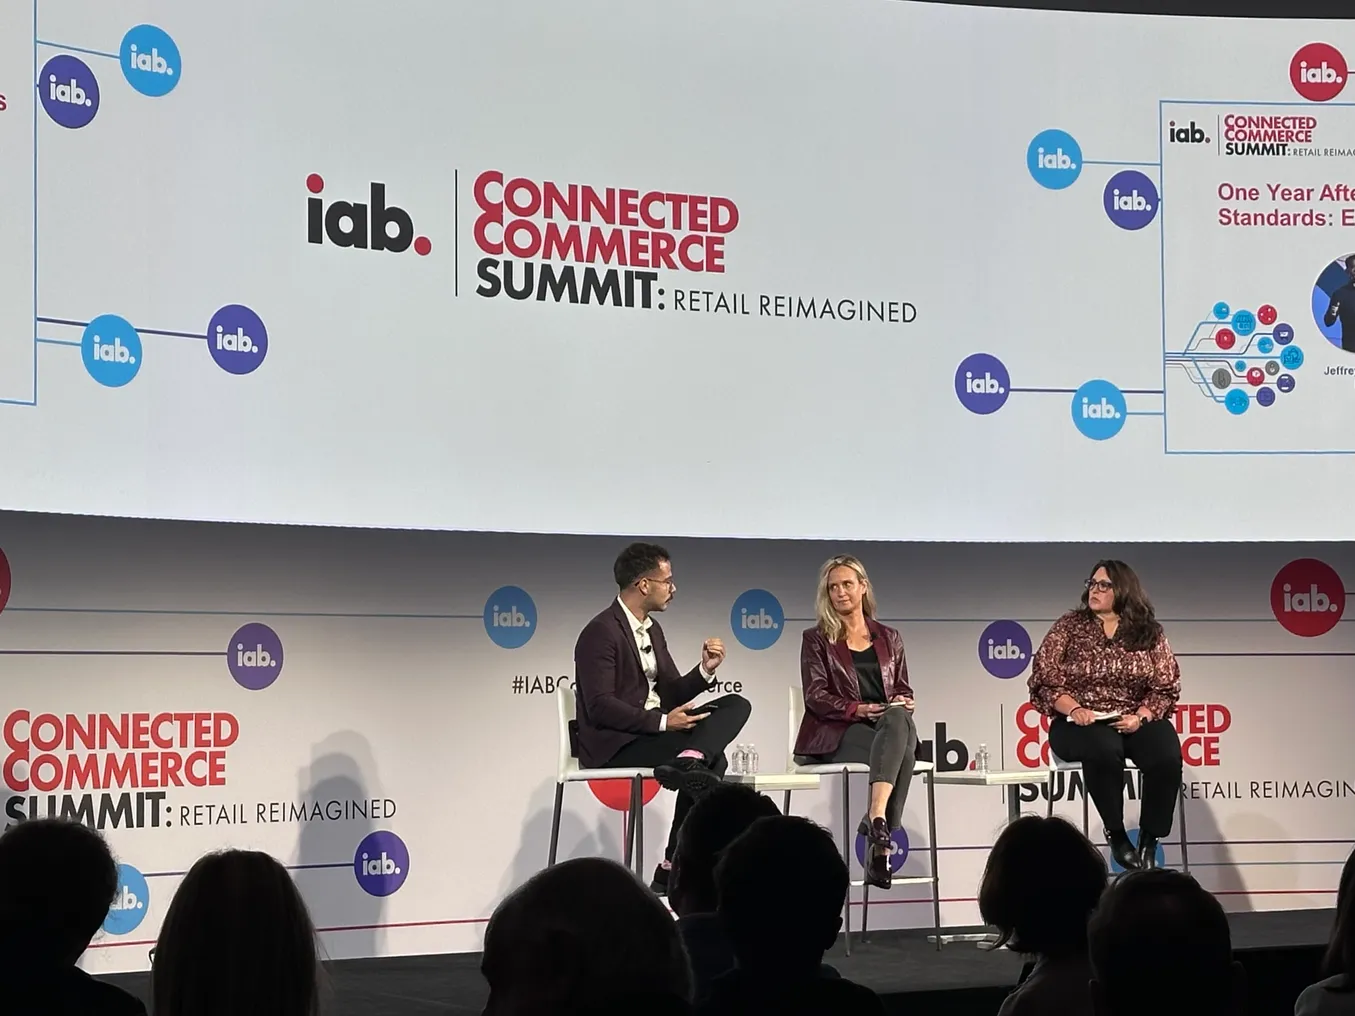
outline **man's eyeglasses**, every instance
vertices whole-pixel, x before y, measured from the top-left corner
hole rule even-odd
[[[1111,582],[1104,580],[1089,580],[1086,581],[1085,586],[1088,591],[1109,592],[1114,588]]]
[[[671,577],[665,578],[661,578],[650,576],[644,576],[636,582],[645,581],[660,585],[665,585],[671,590],[675,590],[676,586],[675,580]]]

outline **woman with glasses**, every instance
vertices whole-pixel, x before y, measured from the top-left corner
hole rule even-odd
[[[1049,718],[1049,748],[1060,760],[1081,762],[1084,787],[1102,819],[1113,858],[1124,868],[1155,867],[1157,843],[1170,832],[1182,778],[1181,746],[1172,719],[1180,691],[1180,668],[1136,574],[1124,561],[1106,560],[1097,563],[1085,584],[1080,607],[1056,620],[1035,655],[1029,685],[1033,705]],[[1138,849],[1131,844],[1124,826],[1123,792],[1126,757],[1138,767],[1143,778]]]
[[[913,717],[914,700],[907,673],[902,639],[898,631],[876,621],[873,591],[861,561],[844,555],[831,558],[820,569],[816,599],[817,624],[803,633],[801,656],[802,682],[806,709],[793,752],[804,763],[857,763],[870,765],[870,802],[858,832],[867,839],[866,880],[873,886],[889,889],[892,879],[889,861],[893,832],[899,828],[915,765],[918,737]]]

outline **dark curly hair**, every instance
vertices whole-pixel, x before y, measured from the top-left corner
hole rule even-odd
[[[1129,649],[1137,651],[1153,649],[1162,634],[1162,626],[1156,619],[1154,609],[1145,592],[1137,575],[1129,565],[1118,559],[1099,560],[1089,572],[1088,583],[1100,568],[1104,568],[1113,587],[1114,598],[1113,609],[1120,619],[1115,637]],[[1091,614],[1088,602],[1089,590],[1084,589],[1081,599],[1081,611]]]

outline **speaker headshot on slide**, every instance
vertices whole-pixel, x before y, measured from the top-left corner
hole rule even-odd
[[[751,704],[740,695],[724,695],[694,707],[693,701],[713,685],[715,671],[726,655],[721,638],[707,638],[702,645],[700,662],[685,674],[680,672],[669,651],[662,628],[652,616],[667,609],[677,589],[668,550],[655,544],[635,543],[626,547],[613,563],[614,576],[619,591],[616,599],[586,625],[578,638],[574,652],[578,758],[585,768],[627,767],[654,768],[658,784],[678,794],[664,859],[656,870],[651,888],[664,894],[678,831],[694,799],[720,782],[726,767],[725,748],[736,738],[751,714]]]
[[[830,558],[820,569],[815,601],[817,623],[802,634],[801,676],[806,708],[793,752],[805,764],[850,762],[870,765],[870,793],[867,813],[858,829],[867,841],[866,879],[871,885],[890,889],[892,834],[900,827],[916,759],[918,736],[913,716],[914,696],[908,677],[901,633],[877,621],[874,593],[863,564],[856,557],[841,555]]]
[[[1355,254],[1348,254],[1329,263],[1318,277],[1313,294],[1313,313],[1321,332],[1332,344],[1345,351],[1355,353]]]
[[[1034,655],[1029,685],[1031,703],[1050,719],[1048,742],[1052,754],[1065,761],[1081,763],[1084,785],[1101,818],[1113,858],[1123,868],[1157,867],[1157,845],[1171,830],[1182,779],[1182,752],[1172,718],[1180,693],[1180,667],[1136,573],[1122,560],[1100,560],[1084,583],[1080,606],[1057,619]],[[1142,772],[1143,784],[1138,845],[1132,844],[1125,830],[1123,793],[1126,757]]]

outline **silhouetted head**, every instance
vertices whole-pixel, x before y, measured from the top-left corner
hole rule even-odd
[[[491,990],[484,1016],[534,1016],[608,1011],[628,1000],[654,995],[684,1004],[691,999],[691,972],[673,919],[657,898],[621,865],[599,857],[569,860],[539,872],[498,905],[486,930],[481,969]]]
[[[1343,976],[1342,982],[1337,986],[1339,990],[1355,990],[1355,852],[1351,853],[1343,868],[1339,884],[1333,927],[1323,962],[1323,977]]]
[[[107,916],[118,886],[118,869],[112,853],[100,834],[80,823],[59,819],[39,819],[15,824],[0,837],[0,944],[5,961],[25,966],[73,966],[90,943]]]
[[[185,876],[173,898],[158,936],[152,976],[153,1010],[156,1016],[315,1016],[319,1009],[320,973],[315,931],[305,904],[287,870],[274,858],[262,852],[230,850],[201,857]]]
[[[681,916],[716,912],[718,900],[715,882],[715,869],[723,851],[758,819],[779,814],[778,810],[768,797],[748,787],[721,783],[694,804],[680,827],[669,880],[668,897],[673,910]]]
[[[824,952],[834,944],[841,925],[841,913],[849,879],[847,868],[829,832],[801,817],[776,816],[759,819],[727,847],[716,869],[718,913],[740,967],[759,970],[798,972],[819,967]]]
[[[1188,875],[1163,868],[1128,872],[1110,885],[1088,925],[1089,954],[1093,971],[1092,996],[1097,1016],[1138,1016],[1147,1011],[1164,1016],[1241,1016],[1245,1011],[1245,983],[1240,965],[1233,961],[1228,920],[1219,902]]]
[[[1007,944],[1014,950],[1029,954],[1052,955],[1079,952],[1086,948],[1087,922],[1106,887],[1107,865],[1101,854],[1079,830],[1060,818],[1026,815],[1005,827],[989,855],[979,894],[979,909],[985,922],[999,929],[1000,945]]]

